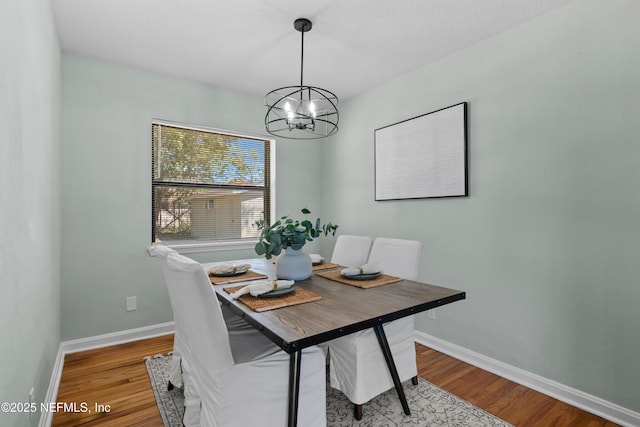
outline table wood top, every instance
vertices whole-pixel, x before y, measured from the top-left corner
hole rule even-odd
[[[228,286],[237,286],[241,283],[214,286],[218,298],[223,304],[227,304],[248,322],[260,330],[282,348],[289,353],[348,334],[460,300],[465,299],[465,292],[418,282],[407,280],[367,289],[358,288],[320,277],[314,274],[308,280],[296,281],[296,286],[301,287],[321,296],[322,300],[277,309],[260,313],[255,312],[240,302],[232,299],[223,289]],[[266,274],[271,279],[275,279],[275,268],[271,261],[263,258],[233,261],[232,263],[250,263],[253,270]],[[203,264],[206,269],[215,263]]]

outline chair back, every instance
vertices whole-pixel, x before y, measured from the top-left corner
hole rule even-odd
[[[172,249],[167,246],[159,244],[154,244],[149,246],[147,250],[150,255],[160,258],[161,260],[165,260],[169,255],[174,254],[178,254],[178,252]]]
[[[368,262],[376,262],[386,275],[387,274],[409,280],[418,280],[423,245],[420,241],[379,237],[374,240],[369,256]]]
[[[227,369],[234,364],[229,342],[228,333],[219,303],[205,270],[199,263],[187,257],[177,254],[169,254],[166,259],[166,266],[163,270],[169,293],[174,314],[176,333],[182,337],[183,343],[183,357],[192,361],[197,375],[206,375],[200,370],[205,367],[209,374],[215,374]]]
[[[161,270],[167,284],[167,288],[169,292],[169,295],[174,321],[176,317],[176,314],[174,297],[169,287],[167,280],[169,274],[169,268],[167,262],[167,257],[171,255],[178,255],[178,252],[166,246],[157,244],[150,245],[147,250],[150,255],[159,258]],[[177,326],[178,326],[176,321],[176,330],[174,334],[174,355],[178,357],[182,357],[184,338],[181,331]]]
[[[366,263],[368,258],[372,243],[372,238],[367,236],[347,235],[339,235],[337,238],[332,255],[331,262],[337,264],[347,267],[359,267]]]

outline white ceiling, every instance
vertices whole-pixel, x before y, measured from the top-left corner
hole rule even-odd
[[[52,0],[57,29],[62,48],[67,51],[168,74],[260,96],[278,87],[298,84],[300,79],[300,33],[293,28],[293,20],[303,16],[313,21],[313,28],[305,37],[304,83],[329,89],[343,100],[524,22],[573,0],[225,0]]]

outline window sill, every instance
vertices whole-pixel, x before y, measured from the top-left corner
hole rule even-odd
[[[210,242],[204,243],[182,242],[167,243],[166,246],[177,251],[182,254],[189,253],[214,252],[237,250],[253,250],[258,240],[235,240],[237,241]]]

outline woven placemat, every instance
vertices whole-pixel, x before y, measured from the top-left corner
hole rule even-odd
[[[262,279],[267,279],[269,276],[249,270],[247,272],[234,276],[213,276],[209,275],[210,282],[215,285],[228,284],[247,281]]]
[[[256,312],[262,312],[284,307],[296,305],[304,303],[316,301],[322,299],[320,296],[312,292],[299,287],[296,287],[294,291],[288,294],[278,297],[264,298],[254,297],[249,294],[242,295],[237,299]],[[245,286],[237,286],[233,287],[228,287],[223,290],[230,294]]]
[[[313,265],[312,268],[313,271],[325,270],[330,269],[342,267],[341,265],[328,262],[324,262],[321,264],[317,265]]]
[[[330,271],[322,271],[314,273],[318,276],[322,277],[345,284],[361,288],[371,288],[385,285],[397,282],[404,280],[400,278],[383,274],[371,280],[354,280],[343,277],[340,270],[332,270]]]

